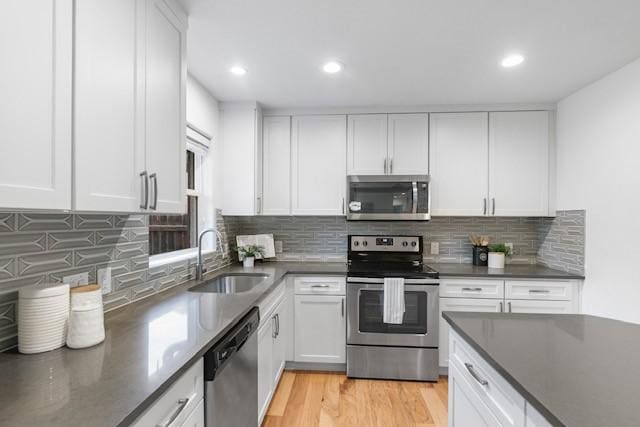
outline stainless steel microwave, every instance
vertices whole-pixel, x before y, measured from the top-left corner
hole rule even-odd
[[[347,220],[430,220],[430,180],[428,175],[348,175],[347,180]]]

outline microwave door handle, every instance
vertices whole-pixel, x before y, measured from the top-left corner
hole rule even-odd
[[[418,203],[418,183],[416,182],[412,182],[412,190],[413,200],[412,209],[412,213],[415,214],[417,213]]]

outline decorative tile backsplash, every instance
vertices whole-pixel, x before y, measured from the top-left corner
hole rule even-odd
[[[143,215],[13,213],[0,213],[0,351],[16,345],[17,322],[17,289],[34,284],[61,282],[63,277],[74,274],[88,272],[90,283],[95,282],[98,269],[108,266],[112,267],[112,292],[104,296],[105,309],[112,309],[184,282],[193,277],[195,260],[188,260],[149,269],[148,242],[148,217]],[[231,262],[228,240],[224,242],[225,252],[205,255],[205,261],[209,269],[219,268]],[[227,229],[222,215],[218,212],[216,225],[227,240]],[[235,241],[235,236],[230,234],[229,238]]]
[[[585,247],[585,234],[586,212],[583,210],[570,210],[566,211],[558,211],[556,218],[544,218],[542,223],[538,230],[539,249],[538,252],[538,262],[552,268],[579,274],[584,274]]]

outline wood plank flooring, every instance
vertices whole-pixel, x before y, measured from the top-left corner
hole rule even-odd
[[[447,427],[447,401],[448,383],[446,377],[441,377],[437,383],[351,379],[340,373],[285,371],[282,377],[263,422],[262,427],[287,426],[302,426],[307,427],[324,426],[422,426]]]

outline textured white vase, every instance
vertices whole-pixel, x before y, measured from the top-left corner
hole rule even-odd
[[[22,353],[38,353],[56,349],[65,345],[68,324],[69,310],[69,285],[63,284],[39,285],[26,287],[19,290],[18,315],[18,350]]]
[[[488,268],[497,269],[504,269],[505,265],[505,254],[501,252],[489,252],[488,257]]]
[[[243,266],[246,267],[254,267],[254,263],[255,259],[254,257],[245,257],[243,260]]]

